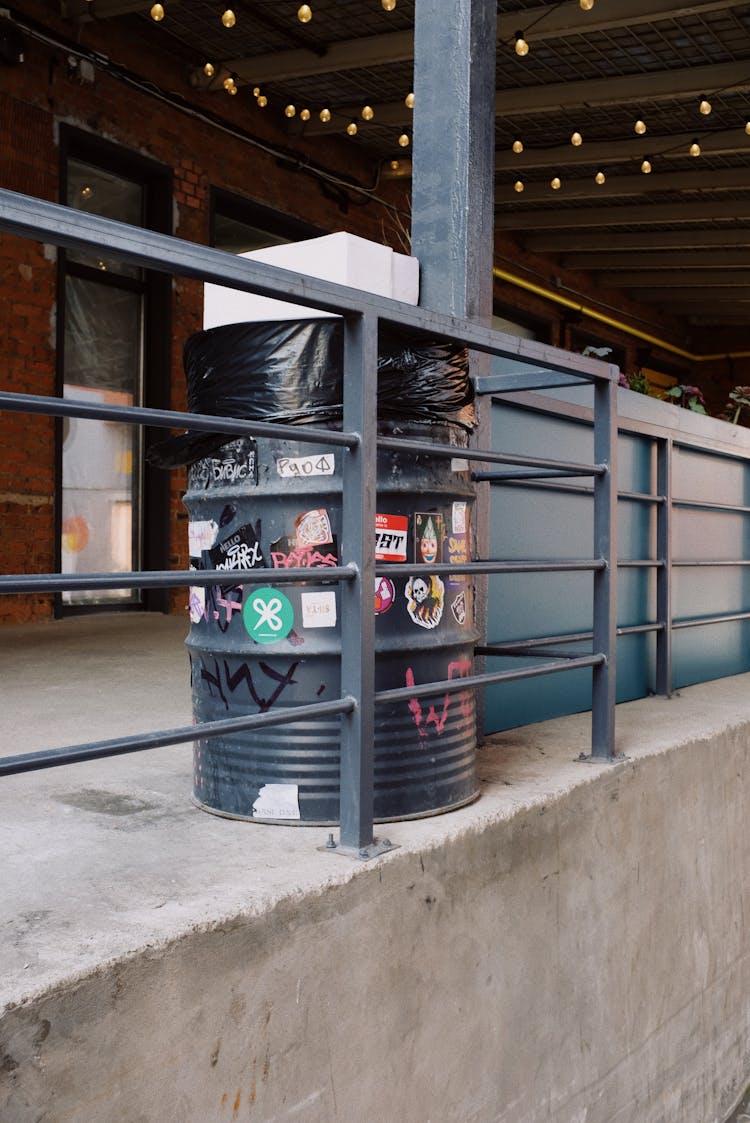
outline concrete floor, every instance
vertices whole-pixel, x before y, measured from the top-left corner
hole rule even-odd
[[[192,748],[186,744],[0,779],[0,934],[3,968],[0,974],[0,1004],[22,1000],[66,979],[83,975],[114,957],[126,956],[238,913],[258,912],[280,897],[355,877],[362,864],[317,851],[329,834],[326,828],[266,826],[211,816],[192,805]],[[191,723],[186,619],[156,615],[110,614],[73,618],[30,627],[6,628],[0,634],[0,677],[3,700],[0,716],[0,755]],[[388,835],[403,848],[419,850],[482,822],[488,815],[508,815],[544,794],[571,788],[613,766],[575,763],[589,747],[590,715],[577,715],[497,735],[480,755],[481,801],[448,815],[387,826]],[[750,717],[748,675],[691,688],[676,700],[648,699],[618,707],[618,747],[634,758]]]

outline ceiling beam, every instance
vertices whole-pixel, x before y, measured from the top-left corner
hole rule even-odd
[[[656,136],[633,137],[626,140],[585,143],[578,147],[567,144],[545,149],[525,148],[523,153],[517,155],[510,150],[495,150],[495,172],[511,171],[516,173],[527,169],[557,168],[575,166],[606,167],[611,164],[629,161],[640,161],[647,156],[654,162],[658,158],[684,158],[690,145],[697,135],[704,155],[730,155],[738,153],[750,154],[750,139],[739,122],[737,128],[704,135],[697,128],[695,132]]]
[[[611,232],[605,233],[549,233],[529,234],[523,238],[523,246],[528,252],[549,253],[564,253],[578,250],[609,254],[613,250],[632,251],[665,248],[679,248],[686,249],[704,247],[750,247],[750,228],[734,227],[699,230],[656,230],[636,231],[625,233]]]
[[[677,251],[668,249],[634,252],[612,251],[607,239],[602,239],[601,252],[584,252],[565,254],[560,261],[563,268],[590,270],[645,270],[670,268],[675,269],[709,269],[713,268],[734,269],[750,269],[750,250],[732,252],[726,249],[716,249]]]
[[[630,294],[634,299],[647,304],[656,304],[660,307],[678,314],[692,310],[702,311],[708,308],[726,311],[730,316],[736,312],[750,310],[750,291],[744,292],[740,290],[723,293],[720,302],[710,292],[675,298],[665,290],[645,288],[630,289]]]
[[[716,191],[750,187],[750,176],[746,167],[688,172],[662,172],[647,176],[640,172],[633,175],[610,174],[604,185],[597,185],[592,175],[585,179],[563,180],[562,188],[554,193],[547,183],[527,183],[522,193],[517,193],[510,182],[506,185],[497,184],[495,200],[496,209],[504,205],[519,207],[538,202],[548,202],[553,198],[576,199],[595,198],[602,202],[611,197],[650,195],[660,191],[679,191],[686,194],[692,191]]]
[[[750,270],[702,270],[692,271],[681,267],[661,270],[651,270],[646,274],[638,270],[617,272],[611,274],[605,271],[596,273],[597,278],[604,284],[629,289],[646,284],[651,289],[663,288],[673,290],[684,288],[738,288],[746,290],[750,295]]]
[[[517,211],[495,213],[495,229],[518,230],[564,229],[568,228],[655,225],[742,219],[750,221],[750,199],[718,202],[714,201],[658,204],[635,204],[627,206],[605,207],[593,207],[589,206],[524,213]]]
[[[693,4],[681,0],[609,0],[586,14],[577,5],[567,4],[554,8],[539,6],[521,13],[498,16],[497,39],[499,44],[513,42],[520,23],[526,23],[532,43],[644,24],[651,24],[666,20],[675,20],[739,6],[744,0],[694,0]],[[333,43],[321,54],[305,49],[295,49],[249,58],[236,58],[226,62],[227,71],[236,73],[246,82],[257,84],[288,81],[298,78],[403,62],[413,60],[413,31],[404,31]],[[133,0],[96,0],[98,18],[109,14],[109,5],[130,4],[129,10],[143,10],[143,5]],[[63,0],[63,15],[84,15],[88,7],[87,0]],[[204,86],[206,81],[199,70],[194,73],[194,84]]]

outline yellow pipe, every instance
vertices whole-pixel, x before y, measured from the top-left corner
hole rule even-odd
[[[690,361],[697,362],[724,359],[750,358],[750,351],[701,355],[697,355],[659,338],[589,307],[497,267],[493,267],[493,277],[502,280],[562,306],[571,309],[588,318],[592,319],[644,341],[650,343]]]

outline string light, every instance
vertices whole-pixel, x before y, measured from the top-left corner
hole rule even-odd
[[[236,22],[236,16],[234,12],[231,8],[226,8],[221,17],[221,21],[224,27],[229,29],[235,26]]]
[[[598,170],[595,175],[594,179],[598,185],[602,185],[606,182],[606,178],[605,174],[602,170]]]
[[[313,14],[311,8],[308,4],[302,4],[297,11],[297,18],[302,24],[310,22]]]
[[[361,115],[362,119],[366,121],[370,121],[374,118],[375,114],[373,108],[369,105],[364,105],[361,111]]]
[[[572,145],[577,147],[581,145],[583,141],[582,136],[579,131],[575,131],[571,136],[570,141]]]
[[[652,166],[648,158],[645,158],[641,165],[641,169],[642,173],[646,174],[650,174],[652,170]]]
[[[693,157],[697,157],[701,155],[701,150],[700,145],[696,138],[691,144],[689,148],[689,154]]]
[[[524,37],[524,32],[519,30],[515,34],[515,40],[514,49],[516,54],[520,57],[526,56],[529,51],[529,47]]]
[[[265,108],[268,103],[268,98],[264,95],[261,94],[257,99],[257,105],[261,108]]]
[[[524,150],[524,146],[522,141],[519,137],[513,140],[512,151],[516,154],[521,154]]]
[[[232,85],[232,86],[228,91],[231,96],[236,96],[238,93],[238,88],[236,85]]]
[[[284,112],[286,117],[292,119],[296,114],[296,108],[293,104],[289,104],[285,106]]]
[[[559,190],[561,186],[561,181],[559,177],[556,176],[550,181],[550,185],[553,190]]]
[[[357,123],[355,120],[351,120],[346,127],[346,131],[349,136],[356,136],[358,129]]]
[[[514,184],[514,190],[518,193],[523,192],[524,188],[524,184],[521,180],[517,180]]]
[[[214,65],[210,62],[206,62],[203,67],[203,71],[206,77],[210,78],[214,76],[215,70]]]
[[[80,194],[83,199],[89,199],[93,194],[93,189],[90,185],[86,185],[81,188]]]
[[[642,119],[638,119],[635,123],[634,130],[638,135],[642,135],[646,133],[647,127],[645,123]]]
[[[413,92],[409,92],[405,97],[404,102],[407,108],[412,109],[414,108],[415,100],[415,96]]]
[[[311,117],[311,111],[307,108],[303,108],[300,112],[299,116],[302,121],[305,122],[309,121]]]
[[[153,4],[150,10],[150,16],[155,22],[159,22],[164,19],[165,11],[161,3],[158,2]]]
[[[331,113],[329,108],[325,107],[319,111],[319,118],[322,123],[326,123],[330,122],[331,118]]]
[[[224,89],[228,92],[236,85],[234,76],[229,74],[223,81],[223,85]]]
[[[252,91],[255,98],[259,97],[261,93],[261,91],[260,87],[256,86],[255,86]]]
[[[750,135],[750,120],[748,120],[745,125],[745,130],[746,134]]]
[[[398,171],[400,167],[400,160],[394,159],[389,162],[389,166],[392,171]]]
[[[381,8],[387,12],[390,12],[394,10],[396,6],[396,0],[381,0]]]
[[[706,99],[702,98],[699,105],[699,110],[700,114],[705,116],[709,115],[712,111],[712,106],[710,102]]]
[[[579,6],[581,10],[586,11],[590,11],[593,9],[595,0],[579,0]]]
[[[398,142],[399,146],[404,147],[409,147],[410,139],[407,133],[403,133],[398,137]]]

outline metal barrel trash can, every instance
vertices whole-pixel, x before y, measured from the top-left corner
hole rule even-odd
[[[196,723],[340,697],[340,593],[336,581],[326,581],[325,568],[344,563],[340,549],[342,529],[342,450],[292,440],[215,437],[215,447],[190,463],[185,501],[189,517],[191,567],[217,570],[217,584],[190,590],[190,632],[188,637],[194,717]],[[194,749],[194,797],[199,806],[216,814],[264,822],[310,825],[336,823],[339,815],[339,717],[283,725],[196,741]],[[445,418],[393,417],[379,419],[380,432],[456,444],[456,461],[385,449],[378,453],[376,525],[372,532],[378,562],[468,562],[475,491],[461,449],[467,432]],[[380,822],[442,812],[469,802],[478,794],[475,768],[476,720],[473,689],[375,707],[374,817]],[[265,399],[263,419],[330,423],[340,406],[343,330],[340,321],[328,319],[276,325],[231,325],[190,337],[185,351],[189,385],[206,369],[221,382],[223,365],[238,363],[238,349],[247,351],[244,376]],[[376,579],[372,609],[376,614],[376,691],[463,677],[471,673],[475,640],[471,578],[428,575]],[[310,580],[296,585],[274,584],[274,572],[287,567],[310,568]],[[268,572],[262,585],[242,585],[232,580],[231,569],[257,567]],[[281,338],[271,361],[267,353],[275,327]],[[276,375],[284,387],[277,395],[272,384]],[[199,452],[206,437],[195,435]]]

